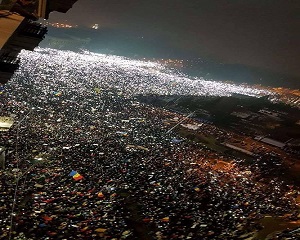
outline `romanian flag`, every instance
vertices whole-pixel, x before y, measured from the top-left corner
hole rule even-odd
[[[83,179],[83,176],[81,175],[76,171],[72,170],[69,175],[70,176],[72,176],[75,181],[82,179]]]

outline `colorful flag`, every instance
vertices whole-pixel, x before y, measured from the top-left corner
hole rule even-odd
[[[147,223],[152,221],[152,219],[150,218],[145,218],[143,219],[142,220],[142,221]]]
[[[62,92],[58,91],[53,93],[55,94],[53,95],[57,96],[61,96],[62,94]]]
[[[77,181],[78,180],[84,179],[83,178],[83,176],[78,173],[76,173],[73,177],[73,179]]]
[[[83,179],[83,176],[81,175],[76,171],[72,170],[69,175],[70,176],[72,176],[75,181]]]
[[[69,175],[70,176],[74,176],[77,172],[73,170],[72,170]]]
[[[163,222],[169,222],[170,221],[169,217],[165,217],[160,220]]]
[[[52,221],[53,219],[53,218],[46,215],[42,217],[44,220],[44,221],[49,222],[47,221]]]
[[[96,195],[100,198],[104,198],[104,194],[101,192],[100,192]]]

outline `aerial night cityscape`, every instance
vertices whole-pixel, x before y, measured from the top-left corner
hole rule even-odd
[[[195,0],[184,1],[180,0],[150,1],[138,0],[0,0],[0,239],[9,240],[93,239],[163,240],[180,239],[203,240],[253,240],[300,239],[300,46],[299,1],[287,0],[261,1]]]

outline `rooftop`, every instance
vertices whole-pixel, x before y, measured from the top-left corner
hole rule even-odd
[[[24,19],[25,18],[17,14],[12,13],[6,10],[1,10],[3,11],[0,11],[0,50],[5,45],[8,40],[14,33]]]

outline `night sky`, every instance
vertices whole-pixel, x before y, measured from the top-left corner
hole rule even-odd
[[[165,39],[170,47],[184,51],[196,53],[203,58],[210,58],[225,63],[242,64],[290,74],[300,77],[300,1],[296,0],[79,0],[67,14],[51,13],[50,21],[66,21],[83,26],[89,26],[96,23],[102,28],[131,32],[146,39],[158,37]]]

